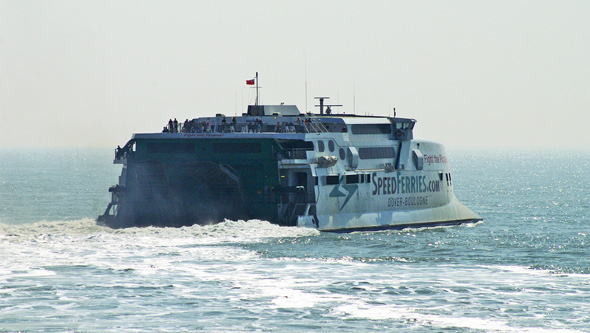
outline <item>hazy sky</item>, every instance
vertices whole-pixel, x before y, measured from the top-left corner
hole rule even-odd
[[[181,120],[218,113],[241,114],[254,99],[254,91],[244,83],[259,71],[263,104],[293,103],[306,110],[306,80],[308,111],[314,107],[313,96],[331,96],[330,102],[344,105],[341,111],[348,113],[387,115],[394,106],[399,116],[418,119],[415,136],[440,141],[448,147],[543,147],[590,148],[590,1],[316,1],[256,1],[16,1],[0,0],[0,147],[25,146],[121,146],[136,132],[159,132],[171,116]]]

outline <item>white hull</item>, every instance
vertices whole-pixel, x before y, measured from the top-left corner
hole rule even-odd
[[[377,159],[362,160],[353,164],[351,159],[340,159],[331,167],[321,167],[317,164],[311,165],[312,172],[319,180],[315,187],[316,201],[316,217],[300,216],[298,220],[298,226],[312,227],[324,231],[345,231],[391,229],[426,226],[449,225],[481,221],[481,217],[462,204],[454,195],[451,172],[444,147],[438,142],[415,139],[401,142],[394,142],[393,146],[399,153],[397,160]],[[351,142],[357,144],[386,146],[386,140],[375,135],[370,142],[355,142],[349,138],[333,135],[330,139],[335,141],[334,153],[341,147],[349,148]],[[317,159],[319,154],[316,152],[313,158]]]
[[[437,226],[442,225],[450,225],[480,221],[482,218],[465,206],[455,198],[449,203],[443,206],[438,207],[414,210],[396,211],[387,211],[360,213],[354,213],[331,215],[318,215],[319,230],[326,231],[378,230],[383,229],[395,229],[407,227]]]

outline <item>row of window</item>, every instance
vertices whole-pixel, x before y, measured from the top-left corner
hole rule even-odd
[[[150,153],[195,153],[195,142],[147,142],[147,152]]]
[[[254,154],[261,153],[262,150],[261,143],[257,142],[216,142],[212,144],[214,153],[233,154]],[[195,142],[147,142],[147,153],[168,153],[172,154],[177,153],[195,153],[196,147]]]
[[[392,159],[396,157],[395,151],[395,147],[363,147],[358,149],[359,159],[375,159],[390,158]]]
[[[231,143],[223,142],[214,142],[213,145],[213,150],[215,153],[236,154],[245,154],[250,153],[254,154],[261,153],[262,148],[261,147],[261,143],[257,142],[229,142]]]
[[[261,153],[262,148],[260,142],[216,142],[212,144],[214,153],[235,154],[246,154],[250,153],[254,154]],[[195,153],[195,142],[148,142],[147,147],[148,153]],[[358,149],[359,159],[381,159],[385,158],[394,159],[396,156],[394,147],[362,147]],[[320,140],[317,143],[319,152],[325,152],[325,147],[324,142]],[[330,152],[335,152],[335,146],[334,141],[328,140],[328,148]],[[339,157],[343,160],[347,157],[344,149],[340,148],[339,153]]]
[[[359,159],[374,159],[391,158],[395,158],[396,156],[394,147],[363,147],[358,149]],[[325,152],[325,142],[321,140],[317,142],[317,146],[318,152]],[[335,145],[333,140],[328,140],[328,148],[330,152],[335,152]],[[340,147],[339,153],[341,161],[346,158],[346,153],[344,149]]]
[[[351,132],[356,135],[373,134],[390,134],[392,130],[390,124],[352,124],[351,127]],[[348,132],[346,124],[336,123],[323,123],[324,126],[328,132],[341,133]]]
[[[390,134],[391,132],[391,125],[389,124],[355,124],[351,125],[351,132],[354,134],[360,135],[367,134]]]
[[[321,140],[317,142],[317,146],[318,152],[324,152],[325,150],[325,145],[324,141]],[[329,140],[328,143],[328,149],[331,151],[329,152],[334,152],[335,148],[335,144],[333,140]]]
[[[352,175],[345,175],[344,178],[344,183],[347,184],[370,183],[371,179],[371,175],[369,174],[354,174]],[[325,176],[325,184],[328,185],[336,185],[340,183],[340,176],[338,175],[332,175],[328,176]]]
[[[350,126],[353,134],[387,134],[391,133],[391,126],[388,124],[355,124]],[[320,140],[317,143],[317,148],[319,152],[324,152],[326,148],[324,142]],[[334,152],[335,148],[334,142],[330,139],[328,142],[328,148],[330,152]]]

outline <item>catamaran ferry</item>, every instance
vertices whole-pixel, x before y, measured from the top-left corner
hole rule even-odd
[[[111,187],[112,199],[103,215],[98,218],[98,223],[115,228],[142,226],[179,226],[214,223],[229,219],[262,219],[281,225],[317,228],[322,231],[347,231],[447,225],[481,221],[481,217],[459,202],[453,191],[452,176],[444,147],[440,143],[413,138],[414,119],[394,117],[332,114],[333,105],[324,104],[326,97],[319,97],[319,114],[301,113],[295,105],[250,105],[242,116],[230,117],[218,114],[214,117],[202,117],[180,123],[171,120],[161,133],[135,134],[123,148],[117,148],[114,163],[123,165],[119,184]]]

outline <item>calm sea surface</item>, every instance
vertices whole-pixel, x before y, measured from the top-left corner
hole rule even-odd
[[[527,151],[449,151],[456,196],[485,219],[483,223],[453,227],[342,234],[322,233],[314,230],[274,226],[264,221],[228,221],[216,225],[179,228],[152,228],[113,230],[95,225],[94,218],[103,212],[110,199],[107,188],[116,183],[121,167],[112,165],[113,149],[51,149],[5,150],[0,150],[0,331],[234,331],[409,331],[590,332],[590,153],[581,151],[555,152]]]

